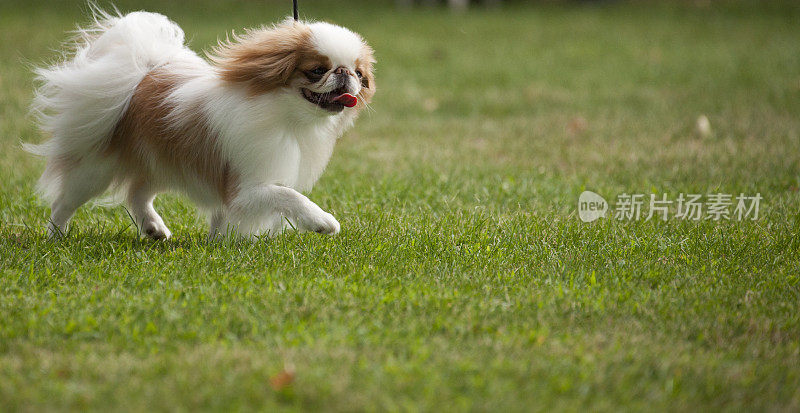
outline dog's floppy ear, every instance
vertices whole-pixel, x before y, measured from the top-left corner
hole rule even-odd
[[[233,41],[221,42],[209,56],[210,60],[216,64],[222,79],[228,81],[246,84],[252,94],[264,93],[286,85],[297,68],[302,54],[311,47],[311,31],[305,24],[291,21],[287,21],[274,27],[250,30],[243,36],[234,36]]]

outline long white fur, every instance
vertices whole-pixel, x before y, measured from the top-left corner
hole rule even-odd
[[[245,89],[221,81],[212,66],[183,44],[185,34],[176,24],[159,14],[138,12],[116,17],[97,10],[93,27],[82,32],[73,57],[65,62],[36,71],[40,85],[33,103],[42,129],[53,137],[42,145],[25,145],[26,150],[48,158],[48,165],[40,180],[40,191],[52,205],[52,215],[48,230],[53,236],[66,230],[66,222],[80,205],[106,190],[110,183],[121,176],[113,159],[104,158],[100,153],[126,109],[136,88],[149,71],[159,67],[187,79],[170,94],[167,103],[175,108],[168,119],[177,125],[194,118],[186,111],[199,109],[218,138],[216,142],[223,157],[239,175],[238,195],[225,206],[215,190],[198,179],[179,173],[179,165],[161,165],[154,158],[147,166],[158,180],[141,189],[129,189],[129,200],[135,216],[145,234],[169,237],[170,233],[151,205],[156,192],[170,189],[184,192],[211,215],[211,234],[233,230],[244,235],[277,234],[287,226],[287,219],[298,229],[330,233],[339,232],[339,222],[297,191],[309,191],[322,173],[332,153],[335,141],[354,120],[355,111],[347,110],[335,115],[328,114],[284,88],[252,98]],[[317,49],[329,56],[335,65],[344,65],[352,70],[363,40],[349,30],[325,23],[312,23],[311,27]],[[67,169],[55,167],[58,159],[78,160],[76,165]]]
[[[74,55],[71,59],[47,68],[36,68],[36,80],[40,85],[36,91],[32,107],[42,130],[52,135],[52,139],[41,145],[23,145],[29,152],[52,159],[61,157],[76,158],[95,153],[104,145],[126,109],[136,87],[150,70],[162,64],[177,53],[183,53],[184,32],[162,15],[139,12],[129,14],[123,18],[94,9],[94,25],[88,29],[80,29],[76,40]],[[54,168],[48,168],[40,180],[40,191],[47,201],[53,202],[57,199],[62,178]]]

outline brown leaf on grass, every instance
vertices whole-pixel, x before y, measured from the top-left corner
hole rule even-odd
[[[584,118],[579,116],[572,119],[569,122],[566,126],[566,130],[569,135],[578,135],[584,133],[588,128],[588,121]]]
[[[281,391],[289,386],[293,383],[295,377],[295,373],[293,369],[286,369],[286,368],[281,371],[269,379],[269,383],[273,390],[277,391]]]

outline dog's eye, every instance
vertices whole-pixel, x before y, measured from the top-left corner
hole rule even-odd
[[[357,75],[359,79],[363,77],[363,75],[361,71],[360,70],[356,70],[356,75]]]
[[[324,75],[327,71],[327,68],[323,67],[324,66],[319,66],[309,71],[309,73],[316,76],[320,76]]]

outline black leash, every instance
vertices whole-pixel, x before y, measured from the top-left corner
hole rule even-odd
[[[294,21],[298,21],[299,20],[298,7],[298,2],[297,0],[293,0],[293,13]]]

